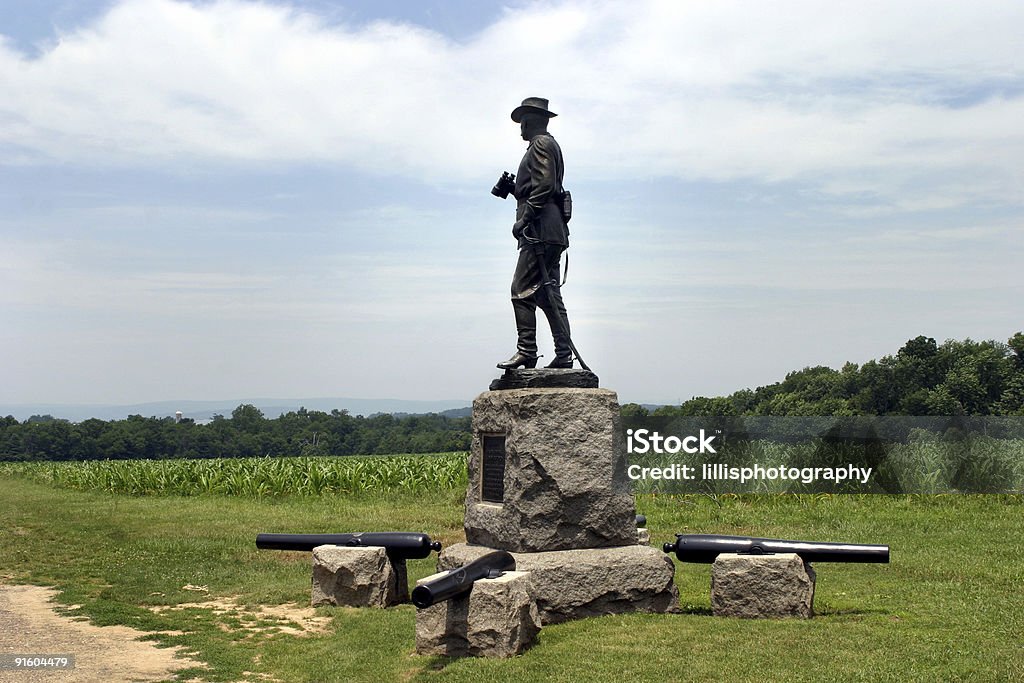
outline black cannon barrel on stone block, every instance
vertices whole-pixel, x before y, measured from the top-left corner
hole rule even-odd
[[[889,563],[889,547],[885,545],[827,543],[706,534],[677,534],[675,543],[665,543],[663,549],[665,553],[674,553],[681,562],[712,564],[720,553],[761,554],[795,553],[807,562],[884,563]]]
[[[413,604],[418,608],[426,608],[470,591],[474,581],[485,578],[495,578],[505,571],[515,571],[516,565],[514,557],[506,551],[499,550],[487,554],[463,566],[451,570],[443,576],[414,588],[411,597]]]
[[[256,536],[256,546],[261,549],[311,551],[316,547],[323,545],[331,545],[351,547],[383,547],[391,559],[420,559],[428,557],[431,551],[441,551],[440,542],[432,542],[428,534],[409,532],[361,532],[359,533],[313,534],[296,534],[262,533]]]

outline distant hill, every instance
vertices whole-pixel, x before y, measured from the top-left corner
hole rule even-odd
[[[329,398],[281,399],[276,397],[201,401],[165,401],[123,405],[103,404],[94,405],[72,404],[0,404],[0,416],[10,415],[22,422],[34,415],[50,415],[56,418],[77,422],[93,418],[104,420],[120,420],[132,415],[147,417],[173,417],[179,409],[185,417],[201,422],[210,420],[216,413],[229,417],[234,409],[243,404],[252,404],[261,410],[265,417],[271,419],[303,407],[309,410],[328,412],[335,409],[346,410],[352,415],[441,413],[453,417],[469,415],[469,400],[444,400],[428,401],[388,399]]]

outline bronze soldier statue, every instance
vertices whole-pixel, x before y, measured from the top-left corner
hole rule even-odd
[[[548,109],[548,99],[530,96],[511,112],[512,121],[520,124],[522,137],[530,143],[513,180],[506,172],[492,191],[497,196],[506,196],[509,191],[517,198],[516,221],[511,231],[518,243],[519,255],[511,287],[511,295],[518,336],[517,352],[506,361],[496,364],[501,369],[535,368],[538,360],[536,309],[539,305],[544,312],[553,335],[555,356],[546,368],[573,368],[573,353],[569,324],[558,281],[561,254],[569,245],[568,238],[569,232],[563,210],[563,182],[564,164],[559,145],[547,130],[548,120],[557,115]]]

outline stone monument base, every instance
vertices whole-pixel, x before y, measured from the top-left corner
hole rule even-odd
[[[678,611],[679,594],[673,581],[674,567],[672,559],[656,548],[640,545],[618,547],[522,553],[512,553],[518,570],[530,572],[533,596],[543,625],[596,616],[637,612],[669,613]],[[463,566],[494,549],[478,545],[456,544],[443,549],[438,558],[438,570],[443,571]]]
[[[624,437],[620,429],[620,409],[615,392],[593,388],[534,388],[484,392],[474,399],[472,421],[473,437],[468,464],[468,480],[464,521],[466,540],[472,544],[521,553],[624,546],[637,544],[635,508],[628,477]]]
[[[786,617],[809,618],[813,615],[813,601],[816,577],[813,568],[798,555],[793,553],[769,555],[730,554],[719,554],[712,566],[711,585],[711,602],[715,616],[730,616],[748,618],[777,618]]]
[[[408,581],[405,560],[390,560],[383,547],[354,547],[325,545],[314,548],[312,552],[313,569],[311,603],[313,607],[322,606],[386,607],[409,601]]]
[[[481,579],[473,583],[470,592],[416,611],[416,653],[422,655],[502,657],[512,657],[525,651],[533,642],[541,627],[536,605],[532,597],[530,573],[511,570],[494,579]],[[441,572],[418,581],[417,585],[442,577],[447,572]]]

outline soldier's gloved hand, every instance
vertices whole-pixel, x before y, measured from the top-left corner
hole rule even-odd
[[[525,229],[535,217],[536,211],[532,205],[526,204],[522,215],[513,226],[512,233],[516,239],[520,239]]]

